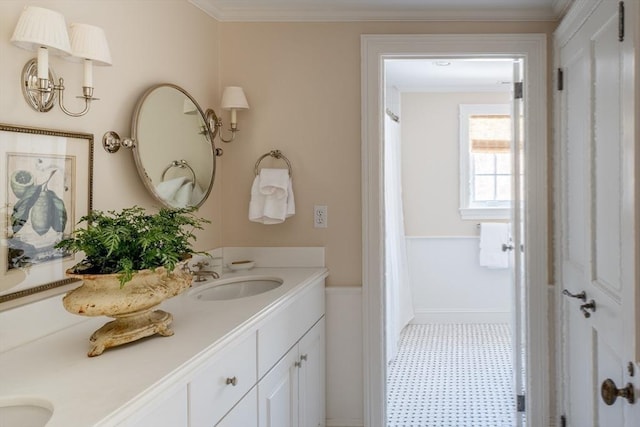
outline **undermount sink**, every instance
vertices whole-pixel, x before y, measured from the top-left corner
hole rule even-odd
[[[196,287],[189,292],[190,296],[198,300],[207,301],[213,301],[228,300],[247,297],[257,295],[277,288],[282,285],[283,281],[279,278],[259,276],[253,277],[240,277],[217,280],[208,284]]]
[[[0,398],[0,426],[5,427],[44,427],[53,414],[53,407],[51,403],[43,399],[38,398],[18,397],[11,397],[9,398]]]

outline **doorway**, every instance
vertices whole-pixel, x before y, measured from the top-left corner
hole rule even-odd
[[[513,116],[518,109],[514,104],[513,80],[521,61],[517,58],[465,57],[395,58],[384,61],[385,101],[384,169],[386,296],[387,426],[405,425],[438,426],[443,425],[520,426],[521,413],[516,413],[516,395],[524,395],[522,376],[515,378],[514,372],[522,372],[521,322],[516,315],[516,288],[519,253],[510,250],[522,236],[509,231],[515,219],[512,210],[520,176],[514,172],[518,169]]]
[[[527,142],[524,168],[527,184],[524,193],[528,201],[524,226],[529,237],[522,251],[528,268],[524,278],[526,330],[524,340],[529,369],[525,393],[527,400],[526,416],[530,425],[545,425],[549,410],[548,349],[546,241],[546,92],[545,35],[522,35],[480,35],[362,36],[363,67],[362,71],[363,165],[363,297],[365,404],[365,426],[384,426],[386,414],[386,338],[384,222],[384,196],[382,178],[384,169],[382,123],[384,115],[384,59],[396,57],[445,57],[449,56],[502,57],[520,57],[525,59],[525,75],[531,76],[525,86],[525,102],[528,121],[536,126],[526,126],[522,133]]]

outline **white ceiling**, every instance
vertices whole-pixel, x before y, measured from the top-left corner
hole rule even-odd
[[[512,60],[496,59],[454,59],[448,58],[444,59],[430,58],[428,59],[399,59],[385,60],[385,76],[387,85],[395,86],[402,92],[422,92],[426,91],[437,92],[478,91],[508,91],[511,87],[513,72]]]
[[[219,21],[351,21],[374,20],[555,20],[562,15],[572,0],[188,0]]]

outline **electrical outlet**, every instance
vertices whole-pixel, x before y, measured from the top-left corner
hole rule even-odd
[[[327,228],[328,220],[327,205],[314,205],[314,228]]]

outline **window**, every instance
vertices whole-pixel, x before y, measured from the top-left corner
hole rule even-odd
[[[509,219],[511,200],[512,164],[511,151],[511,123],[510,106],[506,104],[461,104],[460,109],[460,211],[462,219]]]

